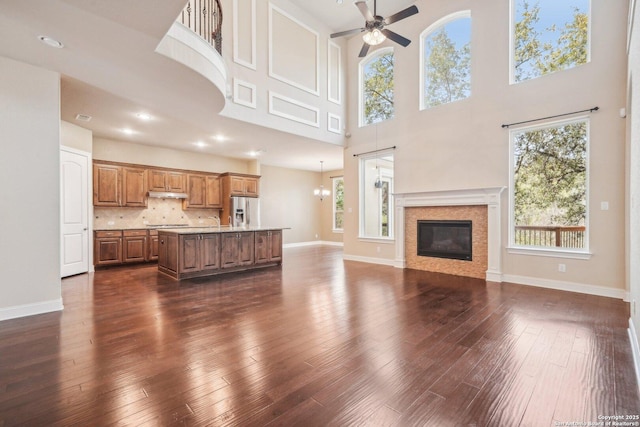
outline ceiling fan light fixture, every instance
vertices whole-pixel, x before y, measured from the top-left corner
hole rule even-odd
[[[372,46],[378,45],[385,41],[387,37],[378,29],[376,28],[366,33],[363,36],[363,38],[364,42]]]

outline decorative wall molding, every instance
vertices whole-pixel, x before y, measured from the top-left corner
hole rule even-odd
[[[46,313],[63,310],[64,309],[62,298],[55,300],[45,301],[37,303],[27,304],[9,307],[0,309],[0,321],[23,317]]]
[[[319,48],[319,33],[314,30],[291,15],[269,2],[269,27],[268,34],[269,68],[269,76],[296,88],[310,93],[319,96],[319,65],[320,61]],[[274,49],[279,48],[282,43],[274,43],[274,31],[278,29],[274,24],[274,20],[277,14],[289,20],[296,25],[302,30],[311,34],[313,41],[305,46],[302,46],[302,38],[300,37],[296,40],[300,44],[298,52],[285,46],[281,47],[286,50],[279,54],[286,56],[286,63],[282,64],[275,63],[277,55]],[[314,64],[306,70],[292,70],[292,64],[301,67],[304,63],[303,59],[309,52],[312,56]],[[316,76],[313,80],[313,86],[306,85],[304,81],[296,81],[294,76],[306,76],[312,73]],[[281,66],[283,70],[291,71],[292,76],[285,76],[280,73],[278,69]],[[291,39],[292,35],[290,32],[286,38]],[[293,31],[293,37],[295,37],[295,31]]]
[[[315,107],[285,96],[269,91],[269,113],[276,116],[315,127],[319,127],[319,119],[320,113],[319,109]],[[289,109],[286,111],[278,106],[284,106],[286,105]],[[311,116],[314,118],[309,118],[302,114],[295,114],[296,112],[301,113],[307,113],[306,116]]]
[[[501,213],[501,194],[507,187],[493,187],[485,188],[443,191],[408,193],[402,193],[394,194],[396,207],[395,226],[396,250],[396,257],[394,265],[399,268],[405,268],[406,264],[404,243],[405,239],[405,207],[446,206],[487,205],[488,209],[487,216],[488,268],[486,274],[486,281],[502,282]]]
[[[327,97],[328,101],[338,104],[341,104],[341,77],[342,73],[341,56],[341,47],[334,42],[328,39],[327,52]]]
[[[341,117],[335,114],[328,112],[327,115],[327,129],[330,133],[331,132],[339,134],[342,134],[342,122]]]
[[[256,1],[254,0],[233,0],[233,58],[234,62],[253,70],[257,69],[256,62]],[[248,1],[250,2],[250,20],[251,24],[250,29],[250,36],[249,41],[251,45],[250,54],[250,58],[242,58],[239,47],[241,41],[239,32],[240,28],[247,28],[246,21],[241,25],[239,21],[241,17],[240,4],[247,6],[246,5]]]
[[[256,109],[257,103],[257,88],[254,84],[247,82],[234,78],[233,81],[233,99],[234,103]],[[243,95],[245,91],[249,91],[248,97]]]

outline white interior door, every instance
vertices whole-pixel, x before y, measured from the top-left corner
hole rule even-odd
[[[88,272],[89,262],[88,227],[88,185],[89,153],[62,148],[60,154],[61,170],[60,168],[61,190],[61,277]]]

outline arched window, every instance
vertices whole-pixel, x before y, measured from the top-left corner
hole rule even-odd
[[[393,47],[377,49],[376,51],[362,60],[359,66],[360,86],[360,126],[364,126],[393,118],[394,114],[394,60]]]
[[[421,35],[420,64],[421,110],[467,98],[471,95],[471,20],[470,11],[462,11],[443,18],[427,28]]]
[[[571,2],[560,2],[556,0],[537,0],[531,3],[527,0],[511,0],[513,12],[511,30],[512,43],[511,58],[511,82],[515,83],[539,77],[552,72],[568,69],[589,62],[590,50],[589,38],[590,12],[590,0],[575,0]]]

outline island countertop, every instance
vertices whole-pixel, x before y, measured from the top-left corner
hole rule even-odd
[[[250,232],[269,231],[291,229],[288,227],[278,227],[256,226],[240,227],[226,226],[222,226],[190,227],[162,228],[158,229],[158,233],[168,233],[180,235],[197,234],[227,233]]]

